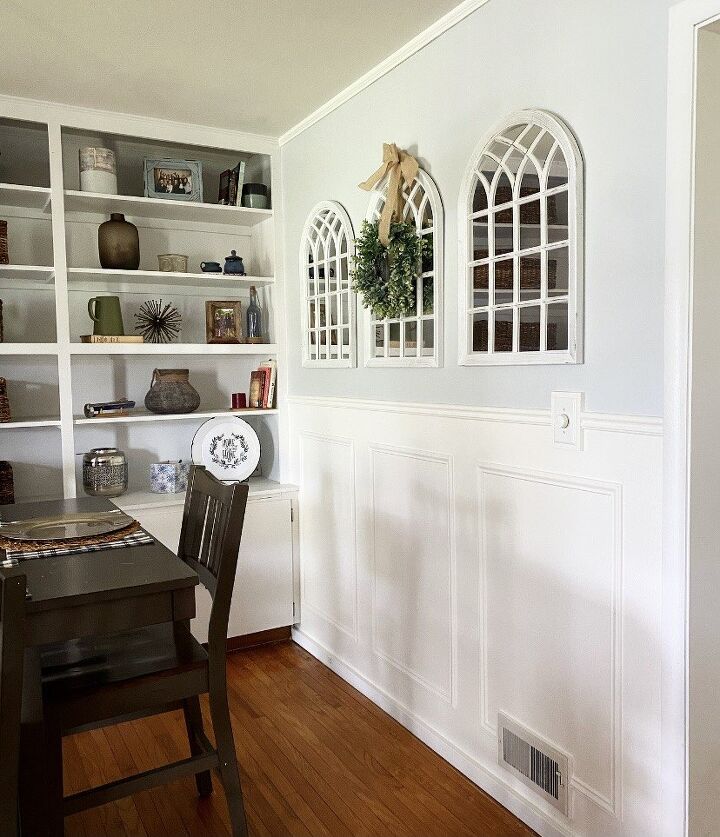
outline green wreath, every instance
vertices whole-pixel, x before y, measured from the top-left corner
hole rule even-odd
[[[411,223],[394,223],[390,224],[389,241],[387,248],[380,242],[378,233],[379,222],[363,221],[360,235],[356,240],[356,252],[352,274],[352,286],[354,291],[362,297],[364,307],[370,308],[378,319],[395,318],[416,313],[417,293],[417,281],[423,261],[432,255],[432,245],[427,239],[417,235],[415,225]],[[425,282],[423,286],[423,306],[425,313],[432,309],[433,283]]]

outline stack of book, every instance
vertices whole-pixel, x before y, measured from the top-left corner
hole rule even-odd
[[[277,370],[276,360],[270,359],[261,364],[259,368],[251,373],[249,398],[248,405],[251,408],[271,409],[274,405]]]

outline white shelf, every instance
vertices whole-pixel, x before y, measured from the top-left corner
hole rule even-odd
[[[36,209],[47,211],[50,205],[50,188],[3,183],[0,183],[0,205],[24,208]]]
[[[233,410],[229,408],[220,408],[216,410],[199,410],[192,413],[180,414],[157,414],[142,410],[134,411],[124,415],[88,418],[84,416],[75,416],[74,425],[132,424],[130,423],[180,421],[201,421],[223,415],[244,417],[249,416],[274,415],[278,413],[278,409],[247,409]]]
[[[17,343],[0,343],[0,355],[57,355],[58,351],[57,343],[41,343],[19,342]]]
[[[70,347],[70,353],[76,355],[166,355],[236,355],[259,356],[277,354],[277,344],[196,344],[106,343],[95,344],[73,343]]]
[[[112,498],[112,502],[124,511],[130,512],[134,509],[184,505],[185,492],[174,494],[156,493],[148,491],[135,491],[128,492],[118,497]],[[294,496],[298,490],[297,486],[290,484],[284,484],[262,477],[250,478],[249,499],[259,499],[289,495]]]
[[[5,280],[22,280],[43,283],[50,283],[54,277],[54,267],[50,266],[10,265],[0,265],[0,279]]]
[[[61,423],[59,419],[55,418],[41,418],[39,419],[27,419],[13,420],[9,422],[0,422],[0,430],[40,428],[49,427],[55,427],[59,428]]]
[[[189,273],[137,270],[114,270],[98,268],[68,268],[68,283],[76,283],[92,278],[115,281],[125,284],[184,286],[210,291],[217,289],[231,289],[235,290],[253,285],[262,286],[275,283],[274,277],[234,276],[217,273]]]
[[[243,227],[251,227],[272,217],[272,210],[225,206],[224,205],[181,201],[123,195],[110,195],[72,190],[65,190],[65,212],[77,212],[109,214],[113,212],[121,212],[129,216],[160,219],[225,224]]]

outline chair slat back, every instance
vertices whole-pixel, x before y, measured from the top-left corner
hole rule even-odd
[[[26,576],[22,575],[11,575],[6,571],[0,568],[0,780],[13,792],[0,795],[0,837],[18,834],[17,798],[23,674]]]
[[[211,655],[215,644],[224,651],[228,620],[249,488],[247,482],[226,484],[216,479],[201,466],[193,466],[189,476],[178,555],[181,559],[198,572],[200,580],[211,594],[212,602],[208,639]]]

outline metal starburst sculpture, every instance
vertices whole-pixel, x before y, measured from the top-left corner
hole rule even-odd
[[[176,339],[179,333],[182,321],[182,317],[176,308],[170,303],[163,305],[162,299],[158,300],[153,299],[145,302],[141,307],[138,313],[134,315],[136,320],[135,331],[141,333],[145,341],[151,343],[169,343]]]

